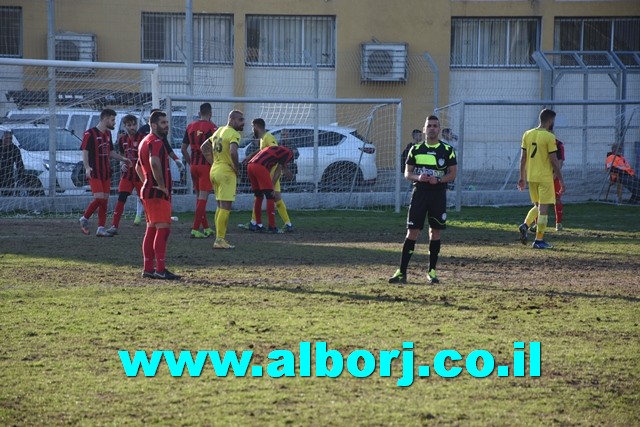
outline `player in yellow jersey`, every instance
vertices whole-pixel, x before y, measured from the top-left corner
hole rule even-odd
[[[244,128],[244,114],[240,111],[234,110],[229,113],[227,125],[220,128],[208,139],[201,145],[201,151],[211,165],[210,176],[217,202],[217,207],[215,215],[216,237],[213,247],[215,249],[233,249],[234,247],[225,240],[229,217],[233,202],[236,196],[237,177],[239,169],[238,158],[238,146],[240,139],[240,133]]]
[[[559,161],[556,154],[557,148],[555,137],[552,132],[555,120],[556,112],[545,108],[539,113],[539,127],[527,131],[523,134],[521,147],[520,176],[517,187],[522,192],[526,187],[525,178],[528,183],[531,199],[534,205],[527,215],[524,223],[519,226],[520,240],[525,245],[527,241],[527,230],[537,218],[536,238],[532,246],[535,249],[549,249],[554,247],[543,240],[548,221],[548,215],[549,205],[555,205],[554,172],[560,184],[559,194],[564,193],[564,184]]]
[[[278,142],[272,134],[266,131],[266,122],[261,118],[252,119],[253,136],[260,139],[260,145],[259,150],[253,153],[245,159],[246,163],[262,149],[272,146],[277,146]],[[284,226],[283,230],[286,232],[293,232],[294,228],[290,220],[286,206],[282,198],[281,192],[280,179],[274,183],[274,197],[276,210],[284,222]],[[248,224],[240,224],[241,227],[255,232],[259,232],[263,230],[262,225],[256,223],[255,213],[253,212],[251,220]],[[272,178],[277,167],[275,165],[270,172]]]

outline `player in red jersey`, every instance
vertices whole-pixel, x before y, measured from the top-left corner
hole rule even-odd
[[[211,165],[203,155],[200,146],[208,139],[209,139],[218,128],[211,120],[212,114],[212,107],[210,103],[204,103],[200,105],[199,119],[189,124],[185,132],[181,149],[185,163],[190,165],[192,180],[197,199],[194,221],[191,232],[191,238],[207,238],[215,233],[210,227],[206,215],[206,206],[208,197],[212,189],[210,174]],[[199,232],[201,224],[203,228],[203,232]]]
[[[288,163],[293,159],[293,152],[284,146],[271,146],[263,149],[249,161],[247,169],[248,174],[255,197],[254,202],[254,213],[258,229],[262,228],[261,214],[263,197],[267,198],[268,233],[279,233],[280,231],[276,228],[275,221],[274,184],[283,172],[288,178],[292,178],[292,174],[287,167]],[[272,178],[270,171],[275,165],[276,167]]]
[[[143,183],[141,195],[147,219],[147,226],[142,247],[144,261],[143,278],[152,278],[164,280],[175,280],[181,278],[166,269],[165,262],[166,248],[171,226],[171,178],[169,166],[169,155],[163,140],[167,136],[169,129],[167,114],[161,111],[152,112],[149,122],[151,133],[144,138],[139,146],[139,157],[136,167],[136,171]]]
[[[81,146],[84,165],[94,199],[88,206],[79,221],[83,234],[89,234],[88,221],[97,208],[98,212],[98,228],[95,236],[102,237],[113,237],[105,228],[107,213],[108,198],[110,193],[110,182],[111,174],[110,159],[116,159],[125,162],[129,167],[133,167],[131,160],[113,151],[113,146],[111,138],[111,132],[115,127],[116,112],[111,109],[104,109],[101,113],[99,122],[97,126],[88,130],[84,134]]]
[[[119,197],[113,213],[112,225],[107,231],[109,234],[118,235],[118,229],[121,217],[124,211],[124,207],[127,199],[134,189],[139,198],[141,192],[142,182],[133,167],[128,167],[126,164],[121,167],[121,179],[119,185]],[[139,144],[145,135],[137,132],[137,118],[129,114],[123,118],[125,133],[119,137],[116,147],[117,151],[130,160],[134,166],[138,158],[138,148]]]

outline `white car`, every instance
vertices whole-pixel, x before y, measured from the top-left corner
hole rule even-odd
[[[13,143],[20,148],[20,151],[25,168],[25,176],[19,186],[24,189],[20,195],[42,196],[48,191],[50,182],[49,167],[50,163],[49,152],[49,125],[19,124],[12,124],[4,123],[0,128],[0,134],[7,130],[11,130],[13,134]],[[57,146],[56,159],[56,182],[55,186],[56,192],[61,193],[70,190],[78,190],[79,188],[74,181],[73,177],[82,161],[82,154],[80,150],[81,139],[66,129],[56,129]]]
[[[355,186],[375,184],[377,178],[376,147],[359,135],[355,128],[332,126],[320,126],[318,138],[318,157],[317,174],[314,178],[314,128],[310,126],[291,125],[275,127],[269,130],[279,144],[298,151],[298,156],[295,162],[297,166],[297,173],[295,178],[296,184],[318,184],[320,189],[324,191],[347,191],[351,188],[355,176]],[[239,151],[239,161],[242,162],[247,156],[257,149],[257,144],[255,140],[250,139],[242,142]]]

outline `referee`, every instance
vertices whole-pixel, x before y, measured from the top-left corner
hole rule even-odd
[[[423,131],[427,140],[412,147],[407,157],[404,176],[408,180],[413,182],[413,190],[407,220],[407,232],[402,251],[400,267],[390,279],[388,283],[407,283],[407,267],[415,248],[416,241],[428,217],[429,231],[429,265],[427,277],[427,283],[439,283],[436,272],[436,266],[440,249],[440,231],[446,228],[446,199],[447,183],[454,181],[456,177],[457,165],[455,150],[448,144],[438,139],[440,132],[440,123],[437,116],[432,115],[427,118]]]

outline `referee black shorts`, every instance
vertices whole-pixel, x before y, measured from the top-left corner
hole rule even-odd
[[[412,195],[407,218],[407,229],[417,229],[422,230],[425,224],[425,220],[428,215],[429,227],[433,229],[446,229],[446,189],[442,190],[429,191],[421,190],[414,188]]]

